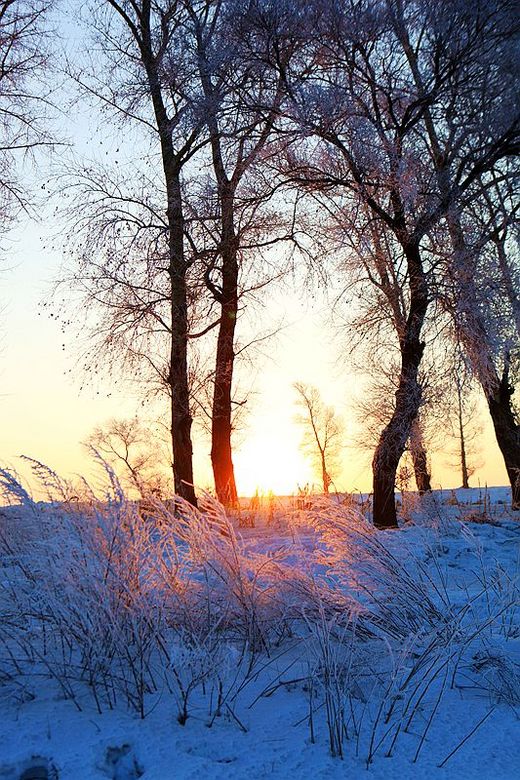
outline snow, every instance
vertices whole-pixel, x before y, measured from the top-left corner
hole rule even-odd
[[[258,576],[273,561],[283,567],[263,586],[271,595],[275,581],[292,616],[289,630],[254,656],[253,669],[231,633],[187,650],[180,631],[170,643],[169,657],[186,684],[192,669],[208,668],[204,683],[193,686],[186,723],[179,723],[179,693],[163,683],[145,697],[145,719],[130,711],[120,695],[114,710],[103,704],[99,713],[87,684],[74,681],[74,700],[66,698],[57,678],[51,679],[37,663],[14,680],[5,657],[8,643],[0,629],[0,780],[18,780],[30,766],[47,766],[47,776],[65,780],[99,778],[161,780],[168,778],[341,778],[345,777],[396,778],[513,778],[519,775],[520,640],[518,589],[520,524],[507,505],[507,490],[493,487],[487,491],[443,491],[424,501],[410,495],[411,522],[398,531],[376,532],[357,517],[358,531],[332,503],[321,502],[314,513],[292,515],[288,506],[278,507],[273,522],[236,530],[241,568],[251,558]],[[348,736],[341,739],[343,757],[332,757],[326,713],[337,695],[353,707],[354,719],[347,705],[345,720]],[[378,635],[353,637],[350,624],[341,617],[349,598],[355,598],[361,625],[373,630],[390,605],[391,614]],[[13,524],[31,523],[30,516],[53,516],[48,507],[36,506],[4,510],[0,521],[13,537]],[[3,564],[0,609],[12,627],[12,603],[8,601],[14,561],[1,546]],[[225,699],[218,714],[212,661],[217,665]],[[401,605],[392,583],[394,563],[405,582]],[[312,611],[311,584],[318,590],[323,619]],[[193,589],[202,581],[200,563],[190,569]],[[411,674],[421,686],[414,700],[412,684],[402,684]],[[216,552],[204,547],[205,560],[229,548],[216,546]],[[370,575],[373,589],[363,593],[362,584]],[[349,554],[338,553],[348,536]],[[187,551],[194,540],[185,537],[182,550]],[[412,724],[405,734],[405,720],[413,712]],[[473,520],[491,522],[466,522],[459,517],[471,514]],[[463,742],[441,769],[438,765]],[[23,550],[34,543],[24,535]],[[301,616],[294,616],[295,605],[301,608]],[[312,703],[312,731],[308,722]],[[229,544],[223,535],[217,544]],[[69,597],[63,592],[63,610]]]

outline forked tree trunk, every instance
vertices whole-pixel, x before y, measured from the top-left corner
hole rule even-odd
[[[229,105],[223,98],[235,83],[236,73],[232,70],[228,75],[231,79],[227,84],[213,73],[209,63],[211,58],[211,36],[206,36],[203,25],[196,24],[196,33],[199,77],[206,100],[206,122],[209,132],[212,158],[217,187],[221,234],[217,253],[221,262],[221,286],[212,283],[209,272],[206,277],[207,287],[220,306],[220,313],[212,410],[212,437],[211,458],[217,497],[222,504],[233,507],[238,504],[237,492],[232,455],[232,389],[235,355],[234,339],[238,312],[239,286],[239,239],[236,228],[240,221],[240,210],[237,217],[235,194],[244,175],[267,143],[284,94],[285,84],[280,77],[272,105],[261,122],[260,115],[249,126],[237,124],[234,139],[237,143],[236,157],[232,165],[227,144],[229,140],[229,126],[223,134],[221,126],[221,116],[225,123]],[[249,112],[251,108],[248,96],[243,110]],[[214,22],[216,23],[219,11],[215,11]],[[251,204],[256,196],[250,193]]]
[[[238,286],[239,278],[238,255],[238,242],[235,230],[235,192],[240,178],[229,177],[226,168],[218,117],[218,109],[221,97],[213,84],[207,57],[208,53],[200,26],[197,30],[198,64],[202,88],[208,102],[207,126],[210,134],[210,145],[220,210],[220,240],[216,253],[221,263],[221,286],[212,282],[211,277],[212,266],[207,269],[205,280],[208,288],[220,307],[211,420],[211,461],[217,498],[225,507],[237,507],[238,500],[232,455],[232,388],[235,356],[234,342],[238,308]]]
[[[495,432],[497,442],[503,457],[511,487],[512,509],[520,509],[520,427],[517,423],[511,401],[513,391],[509,383],[508,370],[506,366],[499,382],[495,386],[494,391],[489,388],[485,391],[489,409]]]
[[[397,517],[395,501],[395,487],[397,468],[404,451],[421,404],[421,389],[418,379],[418,373],[425,346],[421,339],[421,332],[428,305],[427,289],[418,244],[414,243],[403,246],[409,273],[410,297],[410,308],[400,346],[401,350],[401,368],[399,382],[395,397],[395,408],[390,421],[381,434],[372,462],[373,474],[373,521],[378,528],[388,528],[397,527]]]
[[[417,380],[418,367],[422,356],[424,345],[419,341],[409,359],[403,361],[399,386],[396,392],[396,404],[391,420],[381,434],[372,462],[373,474],[373,521],[378,528],[391,528],[398,526],[395,499],[395,491],[396,475],[400,459],[403,455],[412,425],[421,403],[421,388]]]

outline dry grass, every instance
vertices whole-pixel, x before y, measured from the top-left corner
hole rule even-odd
[[[12,473],[0,472],[3,489],[19,507],[5,511],[0,519],[0,679],[9,695],[28,696],[40,676],[52,677],[63,693],[81,709],[91,696],[99,712],[125,704],[144,718],[160,695],[172,695],[180,724],[189,720],[193,701],[205,696],[208,724],[224,711],[241,729],[240,694],[262,678],[271,694],[278,686],[277,658],[287,656],[291,668],[297,665],[309,699],[308,725],[313,740],[318,721],[326,723],[331,754],[342,757],[348,743],[365,755],[368,765],[377,754],[393,755],[403,734],[416,733],[418,759],[447,691],[470,677],[496,702],[518,703],[518,668],[492,647],[513,637],[518,607],[518,573],[490,570],[475,548],[477,589],[453,599],[453,590],[441,560],[446,530],[454,530],[439,514],[439,507],[425,516],[430,542],[426,548],[407,544],[407,534],[378,533],[353,502],[321,499],[283,515],[285,533],[277,545],[260,549],[241,537],[233,521],[213,498],[203,493],[198,510],[179,499],[165,503],[149,497],[146,514],[124,495],[109,469],[110,492],[101,501],[86,489],[83,502],[67,500],[67,486],[39,463],[34,472],[56,500],[37,505]]]

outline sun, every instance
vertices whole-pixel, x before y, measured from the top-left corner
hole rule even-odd
[[[236,454],[235,461],[235,474],[239,495],[246,496],[252,496],[255,492],[264,493],[271,491],[276,495],[290,495],[297,492],[298,486],[302,486],[313,481],[313,475],[309,464],[298,449],[297,443],[293,441],[288,437],[280,440],[275,439],[266,433],[257,435],[246,443]]]

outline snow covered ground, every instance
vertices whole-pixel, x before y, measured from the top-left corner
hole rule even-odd
[[[25,509],[9,508],[0,516],[0,707],[0,779],[54,778],[69,780],[96,778],[163,780],[178,778],[440,778],[515,778],[520,774],[520,626],[519,621],[520,521],[508,508],[508,490],[494,487],[488,491],[445,491],[421,501],[413,493],[403,499],[403,511],[409,521],[400,531],[376,532],[358,512],[356,504],[319,501],[299,512],[277,504],[270,515],[256,516],[256,527],[237,527],[251,518],[226,519],[213,504],[182,521],[141,519],[116,495],[110,510],[26,503]]]

